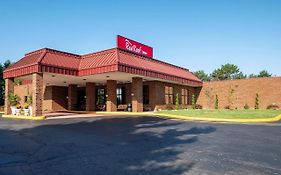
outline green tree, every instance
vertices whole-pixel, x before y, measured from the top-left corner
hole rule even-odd
[[[1,106],[4,105],[4,98],[5,86],[5,82],[3,78],[3,71],[12,64],[10,60],[6,60],[3,64],[0,64],[0,104]]]
[[[222,65],[220,68],[214,70],[211,75],[212,80],[227,80],[238,79],[242,79],[246,78],[246,77],[240,70],[237,65],[227,63],[227,64]]]
[[[201,80],[204,81],[210,81],[210,76],[203,71],[204,70],[198,70],[200,71],[196,71],[192,73]]]
[[[258,73],[260,74],[255,75],[257,74],[251,74],[247,77],[251,78],[264,77],[270,77],[273,75],[266,70],[263,70]]]
[[[254,74],[251,74],[247,77],[251,78],[255,78],[258,77],[258,76]]]
[[[266,70],[263,70],[259,72],[258,77],[270,77],[273,75],[271,74]]]

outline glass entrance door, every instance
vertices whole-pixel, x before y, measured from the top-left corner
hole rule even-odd
[[[105,111],[106,109],[106,91],[104,87],[99,87],[101,88],[97,88],[96,91],[96,110],[99,111]]]

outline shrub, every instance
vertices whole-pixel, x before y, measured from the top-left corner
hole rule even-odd
[[[244,105],[244,109],[249,109],[249,105],[247,103]]]
[[[230,109],[230,106],[228,105],[223,108],[225,109]]]
[[[218,95],[216,93],[215,97],[215,101],[214,108],[217,109],[218,109]]]
[[[8,99],[11,106],[16,106],[20,100],[20,99],[16,94],[10,93],[8,95]]]
[[[191,107],[192,109],[196,109],[196,105],[195,96],[196,95],[192,94],[192,102]]]
[[[14,82],[15,85],[21,85],[22,83],[23,82],[19,79],[15,79]]]
[[[28,109],[29,105],[26,101],[24,104],[24,109]]]
[[[164,108],[166,109],[164,110],[173,110],[174,108],[175,107],[171,104],[167,104]]]
[[[175,101],[176,107],[177,111],[180,107],[179,104],[179,94],[177,92]]]
[[[260,94],[256,93],[255,102],[255,109],[259,109],[259,95]]]
[[[21,109],[21,107],[20,103],[17,103],[16,106],[17,109]]]
[[[27,98],[26,104],[27,103],[30,107],[32,104],[32,95],[28,95]]]
[[[267,109],[275,110],[279,109],[279,106],[275,103],[273,103],[269,105],[268,104]]]

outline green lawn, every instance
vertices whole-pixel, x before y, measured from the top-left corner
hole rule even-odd
[[[170,114],[191,117],[195,117],[214,118],[235,119],[250,119],[267,118],[271,118],[281,114],[281,110],[208,110],[188,109],[188,110],[168,111],[160,111],[156,113],[165,114]]]

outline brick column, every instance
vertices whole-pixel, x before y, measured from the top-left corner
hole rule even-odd
[[[131,83],[127,83],[126,85],[125,83],[126,93],[126,104],[133,102],[132,101],[131,96],[132,98],[131,93]]]
[[[87,82],[86,85],[86,111],[94,111],[96,106],[95,101],[96,101],[95,98],[96,98],[95,95],[96,97],[95,90],[95,83],[93,83]]]
[[[11,114],[11,110],[10,105],[8,98],[9,93],[14,93],[14,85],[13,78],[8,78],[10,79],[5,79],[5,101],[4,114],[6,115]]]
[[[142,78],[137,77],[133,77],[132,80],[132,95],[133,93],[132,100],[132,112],[143,112],[143,83]]]
[[[32,76],[32,116],[41,116],[43,112],[42,110],[43,98],[43,74],[41,73],[33,73]]]
[[[117,85],[117,81],[115,80],[107,80],[107,99],[106,108],[107,112],[113,112],[117,111],[117,97],[116,93]]]
[[[77,101],[77,85],[73,84],[69,84],[68,89],[68,110],[74,110],[76,109]]]

